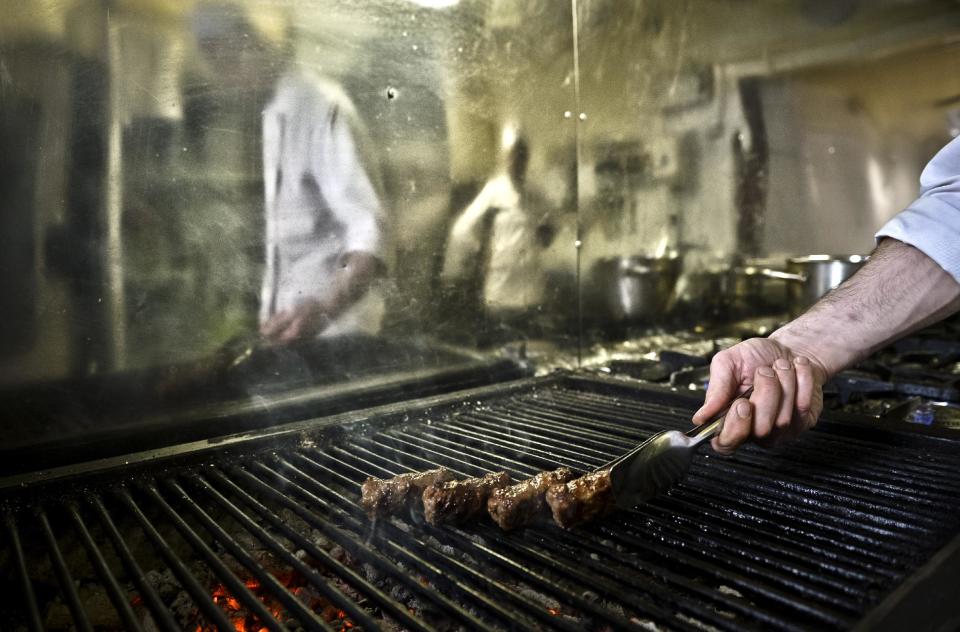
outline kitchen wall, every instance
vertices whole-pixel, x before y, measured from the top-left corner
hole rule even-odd
[[[763,241],[766,251],[781,255],[812,251],[843,254],[868,253],[873,247],[873,234],[882,224],[916,198],[920,172],[928,160],[957,133],[957,97],[960,93],[960,76],[955,72],[960,58],[960,46],[950,44],[901,53],[890,58],[801,71],[770,80],[764,87],[765,112],[770,146],[770,185]]]

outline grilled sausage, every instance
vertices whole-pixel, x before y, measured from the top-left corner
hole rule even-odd
[[[507,472],[494,472],[480,477],[454,481],[436,483],[427,487],[422,494],[425,518],[431,524],[463,524],[476,517],[484,508],[488,497],[493,491],[510,485],[511,479]]]
[[[419,505],[424,489],[436,483],[450,481],[455,478],[452,472],[443,467],[423,472],[413,472],[399,475],[389,479],[382,479],[370,476],[361,486],[361,505],[371,517],[382,516],[394,514],[409,506]]]
[[[493,491],[487,503],[487,509],[492,519],[503,529],[510,530],[529,524],[545,513],[547,507],[543,496],[551,485],[566,483],[576,476],[570,469],[562,467],[552,471],[542,472],[527,480],[509,487]]]
[[[559,526],[568,528],[589,522],[607,513],[614,508],[612,487],[609,470],[600,470],[565,483],[551,486],[546,492],[545,499],[551,510],[554,519]]]

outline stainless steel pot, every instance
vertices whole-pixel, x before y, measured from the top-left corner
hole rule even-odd
[[[742,316],[749,316],[765,314],[782,313],[787,295],[785,277],[797,276],[764,266],[756,265],[745,265],[728,270],[726,290],[728,293],[727,302],[734,312]]]
[[[743,265],[699,274],[692,291],[716,312],[730,318],[738,318],[787,313],[792,318],[797,317],[824,295],[848,278],[867,261],[868,257],[860,255],[837,256],[827,255],[809,255],[787,259],[785,271],[766,265]]]
[[[797,317],[828,292],[835,288],[852,275],[868,260],[868,256],[856,255],[835,256],[831,255],[810,255],[787,259],[786,275],[781,272],[779,277],[788,281],[787,290],[787,301],[788,311],[791,317]]]
[[[597,310],[588,308],[584,315],[593,320],[610,321],[626,324],[649,323],[666,314],[671,304],[682,261],[678,256],[660,257],[624,256],[600,259],[593,265],[589,279],[589,287],[585,288],[585,294],[588,298],[586,306],[596,306]]]

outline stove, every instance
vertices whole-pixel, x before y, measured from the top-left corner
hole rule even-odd
[[[585,473],[663,428],[686,428],[699,399],[694,393],[581,373],[561,373],[318,418],[254,432],[0,479],[0,508],[5,536],[0,543],[0,617],[8,629],[255,630],[592,630],[903,629],[904,623],[950,626],[960,613],[954,594],[960,590],[960,439],[878,428],[834,410],[797,442],[771,452],[748,446],[729,459],[703,450],[683,484],[635,512],[617,514],[569,532],[546,523],[507,534],[485,520],[462,528],[432,528],[416,513],[371,522],[358,506],[359,485],[365,478],[445,466],[465,477],[504,468],[517,480],[561,464]]]
[[[825,408],[889,422],[960,430],[960,319],[951,319],[915,333],[883,349],[858,365],[838,374],[824,386]],[[673,386],[678,389],[701,392],[706,390],[709,380],[709,361],[716,352],[746,338],[765,335],[777,327],[765,320],[738,323],[717,331],[641,338],[611,349],[599,349],[587,357],[585,364],[590,372]]]

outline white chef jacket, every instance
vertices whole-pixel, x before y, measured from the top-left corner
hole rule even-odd
[[[261,296],[260,322],[264,321],[275,313],[292,308],[304,299],[315,298],[322,301],[334,291],[332,280],[342,255],[355,251],[373,254],[385,262],[385,217],[378,193],[372,164],[362,151],[360,122],[352,103],[338,86],[316,77],[291,72],[280,79],[273,97],[263,113],[263,158],[266,216],[266,265]],[[360,301],[350,307],[320,334],[326,336],[360,332],[374,334],[379,331],[384,311],[382,289],[373,286]]]
[[[881,228],[876,238],[889,237],[914,246],[936,262],[960,284],[960,138],[956,138],[946,145],[927,165],[921,175],[920,182],[921,186],[920,197]]]
[[[446,280],[462,279],[476,270],[476,262],[482,257],[487,257],[483,296],[486,307],[491,310],[522,310],[542,304],[546,288],[546,279],[542,257],[543,247],[537,243],[536,230],[544,214],[533,210],[538,206],[531,196],[518,191],[506,174],[491,179],[453,225],[447,246],[442,276]],[[488,253],[481,252],[485,238],[490,240]],[[488,214],[494,214],[491,223],[487,223]],[[489,226],[489,235],[483,232]]]

